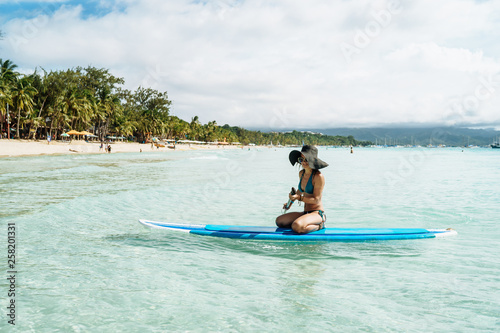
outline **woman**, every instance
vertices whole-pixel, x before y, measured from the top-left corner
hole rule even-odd
[[[299,182],[298,189],[296,194],[289,194],[289,199],[293,201],[300,201],[304,203],[304,212],[290,212],[277,217],[276,221],[276,225],[281,228],[291,228],[298,233],[307,233],[323,229],[326,218],[322,202],[322,193],[325,183],[324,175],[318,170],[329,165],[317,157],[318,151],[316,147],[308,145],[304,145],[301,151],[295,150],[289,154],[289,159],[292,165],[300,163],[303,169],[299,173]]]

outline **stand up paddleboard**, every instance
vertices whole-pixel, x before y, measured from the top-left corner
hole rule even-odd
[[[327,228],[305,234],[298,234],[291,229],[285,228],[254,226],[238,226],[216,225],[188,224],[182,224],[159,222],[144,220],[139,220],[140,223],[147,227],[178,231],[187,232],[193,234],[206,236],[243,239],[260,240],[277,240],[300,241],[355,241],[388,240],[416,239],[452,236],[458,233],[452,229],[432,229],[410,228]]]

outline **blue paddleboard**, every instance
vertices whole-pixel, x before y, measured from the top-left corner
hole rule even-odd
[[[182,224],[150,221],[146,220],[139,220],[140,223],[148,227],[171,230],[181,231],[199,235],[217,237],[260,240],[278,240],[301,241],[357,241],[380,240],[417,239],[442,237],[456,235],[456,231],[452,229],[434,229],[412,228],[327,228],[309,233],[305,234],[299,234],[288,228],[283,228],[260,226],[239,226],[217,225],[187,224]]]

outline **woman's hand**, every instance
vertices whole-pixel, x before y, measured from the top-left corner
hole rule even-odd
[[[300,193],[295,193],[297,194],[289,194],[289,199],[293,201],[295,201],[299,200],[301,196]]]

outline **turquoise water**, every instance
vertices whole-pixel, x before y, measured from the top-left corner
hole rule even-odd
[[[331,164],[324,172],[327,183],[323,196],[329,227],[395,227],[454,228],[459,232],[457,237],[441,239],[351,243],[326,243],[262,242],[212,238],[144,228],[136,221],[140,218],[174,222],[250,225],[272,225],[291,187],[298,184],[297,168],[291,167],[287,159],[289,149],[232,150],[120,154],[49,156],[0,159],[0,214],[4,245],[7,241],[7,223],[14,223],[17,229],[16,328],[18,332],[201,332],[212,331],[235,332],[275,331],[282,332],[424,332],[488,332],[500,330],[500,230],[498,226],[500,211],[500,152],[484,149],[356,149],[353,155],[346,149],[320,149],[320,157]],[[8,283],[3,277],[0,284],[2,314],[0,331],[11,329],[6,316]],[[1,264],[7,277],[6,252]]]

